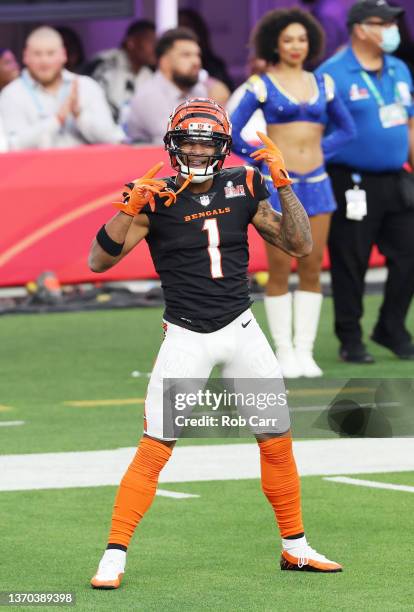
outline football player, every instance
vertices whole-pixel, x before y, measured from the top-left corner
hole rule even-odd
[[[164,141],[175,175],[161,179],[154,178],[163,164],[158,164],[142,177],[128,184],[122,202],[114,204],[120,211],[99,230],[90,252],[89,265],[94,272],[102,272],[114,266],[142,240],[146,239],[156,269],[161,279],[166,305],[164,316],[165,335],[149,383],[145,405],[144,432],[135,455],[122,480],[116,496],[107,547],[91,582],[94,588],[114,589],[119,587],[124,573],[127,549],[135,529],[152,503],[161,471],[171,456],[176,437],[166,430],[163,417],[163,378],[207,380],[213,367],[218,363],[223,364],[223,377],[228,378],[280,379],[282,375],[275,355],[251,312],[247,278],[248,258],[247,230],[250,222],[265,240],[297,258],[311,253],[312,241],[308,216],[294,192],[280,151],[266,135],[259,133],[264,146],[252,154],[255,159],[265,160],[281,200],[282,214],[276,213],[268,202],[268,192],[263,178],[257,169],[247,166],[223,169],[224,160],[231,150],[231,127],[227,114],[221,106],[209,99],[190,99],[178,106],[171,115]],[[281,569],[321,572],[338,572],[343,568],[311,548],[306,540],[301,515],[300,484],[293,453],[289,427],[283,431],[255,433],[260,452],[262,488],[274,510],[282,540]]]

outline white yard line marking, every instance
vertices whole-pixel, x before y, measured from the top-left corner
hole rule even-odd
[[[328,404],[316,405],[309,405],[294,407],[290,406],[290,410],[293,412],[310,412],[327,410],[332,410],[333,407]],[[358,401],[356,409],[361,408],[396,407],[402,406],[401,402],[381,402],[359,403]],[[341,406],[339,404],[338,411],[341,411]],[[338,401],[341,401],[345,398],[341,397]]]
[[[312,389],[302,389],[289,391],[290,396],[297,396],[306,395],[315,395],[319,396],[324,395],[332,395],[332,398],[328,399],[325,404],[321,404],[297,406],[290,406],[291,412],[309,412],[327,410],[330,406],[330,401],[335,399],[339,392],[341,392],[338,401],[346,400],[344,396],[348,393],[355,392],[364,393],[373,391],[376,389],[364,388],[352,388],[348,389],[322,389],[318,390]],[[75,400],[64,401],[63,404],[70,407],[100,407],[115,406],[145,404],[145,398],[123,398],[120,399]],[[401,402],[373,402],[363,403],[358,402],[358,408],[373,407],[396,407],[401,406]],[[0,405],[0,411],[5,410],[10,410],[11,408]],[[147,375],[151,373],[138,373]]]
[[[200,496],[200,495],[184,493],[167,490],[159,489],[157,489],[156,494],[157,495],[165,497],[168,497],[176,499],[197,498],[201,497]]]
[[[376,391],[376,387],[346,387],[344,383],[344,387],[331,387],[316,389],[312,388],[294,389],[288,389],[289,396],[296,396],[294,397],[302,396],[307,397],[312,396],[331,395],[336,396],[339,392],[343,396],[352,393],[356,393],[363,394],[372,393]]]
[[[127,467],[136,453],[136,447],[109,450],[11,455],[0,455],[0,491],[54,489],[118,485]],[[414,471],[414,439],[408,438],[348,439],[337,439],[296,441],[293,446],[300,475],[328,476],[407,471]],[[160,476],[160,483],[169,483],[247,479],[260,479],[260,467],[259,452],[256,443],[236,444],[178,446]]]
[[[25,421],[0,421],[0,427],[4,427],[19,426],[25,424]]]
[[[143,377],[150,378],[152,373],[153,372],[143,372],[136,370],[135,370],[131,372],[131,377],[136,378]]]
[[[325,477],[324,480],[341,483],[372,488],[394,490],[414,493],[414,486],[392,484],[375,481],[352,478],[344,476],[340,476],[336,477]]]
[[[94,400],[65,401],[63,405],[74,407],[96,407],[107,406],[130,405],[143,404],[146,400],[143,398],[126,398],[122,399],[116,399]]]

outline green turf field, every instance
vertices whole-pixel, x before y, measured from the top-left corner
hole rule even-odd
[[[147,377],[131,378],[132,371],[150,372],[162,338],[161,309],[148,309],[38,315],[7,316],[0,318],[0,407],[0,420],[25,420],[25,427],[0,431],[1,453],[56,452],[78,450],[108,449],[134,445],[141,433],[143,404],[121,404],[115,400],[144,399]],[[367,345],[377,359],[377,364],[362,366],[341,363],[337,356],[337,342],[332,332],[332,308],[330,299],[325,299],[316,349],[316,357],[327,378],[412,378],[414,373],[414,364],[395,359],[392,353],[370,342]],[[374,323],[379,300],[375,295],[366,298],[366,313],[364,324],[367,337]],[[86,400],[114,400],[113,405],[85,407],[73,406],[66,403]],[[267,332],[263,304],[259,303],[253,308],[257,318]],[[411,310],[410,328],[414,331],[414,311]]]
[[[409,494],[390,491],[375,491],[327,482],[315,477],[305,477],[303,481],[304,517],[314,546],[324,547],[324,553],[344,562],[345,570],[342,574],[324,575],[281,572],[278,568],[279,549],[271,510],[261,493],[258,481],[244,481],[180,484],[180,490],[199,494],[200,498],[180,501],[158,498],[135,535],[128,558],[127,572],[121,589],[115,592],[92,591],[88,585],[88,578],[93,574],[106,537],[109,515],[115,489],[110,487],[1,494],[2,515],[8,517],[6,535],[2,537],[7,565],[0,578],[1,590],[22,590],[76,591],[80,610],[226,610],[340,610],[353,611],[412,610],[412,553],[406,528],[412,521],[412,500]],[[387,474],[387,482],[393,482],[393,475]]]
[[[414,497],[412,492],[366,488],[326,481],[322,477],[306,476],[302,480],[304,514],[309,540],[316,549],[346,566],[343,574],[319,575],[278,571],[279,544],[271,509],[261,492],[259,479],[163,484],[161,488],[196,494],[201,497],[180,500],[158,497],[136,534],[128,558],[127,572],[122,588],[114,593],[90,590],[89,583],[105,544],[115,487],[104,487],[8,492],[0,492],[0,542],[1,558],[0,591],[75,591],[78,610],[218,610],[328,610],[365,611],[412,610],[414,599],[411,530]],[[143,405],[121,401],[144,397],[147,377],[131,378],[131,371],[149,372],[162,338],[159,308],[50,315],[10,316],[0,318],[0,422],[24,420],[23,426],[0,427],[0,454],[16,454],[111,449],[136,445],[141,433]],[[337,360],[337,344],[332,331],[331,300],[325,300],[315,357],[328,378],[413,378],[413,363],[399,361],[388,351],[367,343],[378,363],[363,367],[347,365]],[[414,472],[357,475],[358,478],[414,487]],[[380,298],[367,297],[364,325],[367,336],[374,322]],[[184,440],[186,445],[252,441],[245,438],[240,440]],[[255,305],[254,312],[266,331],[262,303]],[[97,405],[72,405],[93,400]],[[414,320],[412,312],[409,326],[414,332]],[[113,401],[103,406],[99,401]]]

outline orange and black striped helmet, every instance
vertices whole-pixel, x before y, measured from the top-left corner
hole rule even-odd
[[[231,148],[231,124],[227,113],[222,106],[210,98],[195,98],[187,100],[176,107],[170,117],[166,134],[164,138],[165,148],[169,153],[172,167],[183,175],[193,174],[194,179],[198,176],[208,178],[218,172],[222,168],[226,156],[230,154]],[[180,144],[185,140],[215,144],[215,153],[209,157],[207,166],[201,171],[190,168],[188,156],[181,151]]]

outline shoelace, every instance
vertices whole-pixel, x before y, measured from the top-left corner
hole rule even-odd
[[[308,545],[302,546],[302,548],[298,557],[298,567],[301,568],[309,563],[310,556],[316,560],[329,563],[329,560],[325,556],[318,553],[313,548]]]
[[[309,549],[309,546],[303,547],[301,554],[299,557],[298,563],[298,567],[301,568],[305,565],[307,565],[309,561],[309,556],[304,553],[308,553]]]

